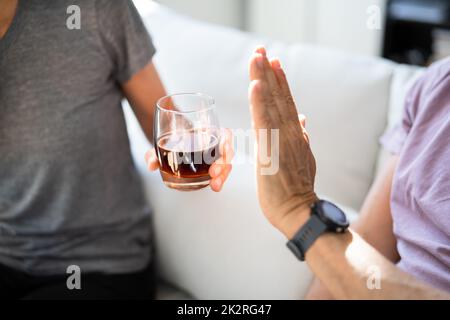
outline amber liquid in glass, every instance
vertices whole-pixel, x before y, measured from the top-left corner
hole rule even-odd
[[[219,158],[219,139],[207,130],[201,129],[195,129],[178,132],[170,132],[161,136],[157,140],[157,153],[160,163],[160,170],[164,183],[169,187],[174,189],[187,191],[200,189],[208,186],[211,178],[208,172],[211,165],[215,160]]]

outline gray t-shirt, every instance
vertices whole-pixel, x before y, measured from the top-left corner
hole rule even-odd
[[[150,38],[132,2],[124,0],[20,0],[18,10],[10,28],[0,42],[0,264],[34,274],[63,274],[69,265],[79,265],[82,272],[122,273],[136,271],[145,267],[151,258],[151,225],[150,210],[145,202],[139,178],[132,161],[121,102],[123,95],[119,86],[150,62],[155,51]],[[73,14],[66,11],[71,4],[80,7],[81,29],[68,30],[66,21]]]

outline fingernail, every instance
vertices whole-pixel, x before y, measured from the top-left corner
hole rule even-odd
[[[267,54],[264,46],[258,46],[256,50],[255,50],[256,52],[262,54],[260,55],[266,56],[266,54]]]
[[[222,169],[220,166],[218,166],[214,169],[214,173],[216,177],[217,176],[221,173]]]

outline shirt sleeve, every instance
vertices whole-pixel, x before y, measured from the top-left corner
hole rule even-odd
[[[109,59],[111,59],[113,69],[112,73],[117,82],[121,84],[125,83],[135,74],[144,68],[151,60],[156,51],[149,34],[136,8],[131,0],[96,0],[96,8],[97,24],[101,38]]]
[[[387,150],[393,154],[400,154],[403,146],[413,125],[414,120],[420,101],[421,94],[424,86],[425,78],[422,76],[412,87],[406,96],[404,108],[402,114],[402,118],[400,122],[395,125],[389,130],[380,138],[380,142],[383,147]]]

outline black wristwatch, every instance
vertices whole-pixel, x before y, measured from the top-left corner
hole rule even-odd
[[[348,229],[349,225],[348,219],[342,210],[332,203],[324,200],[316,201],[311,208],[311,215],[309,219],[287,244],[288,247],[300,261],[305,261],[305,255],[307,251],[319,236],[326,232],[343,233]]]

